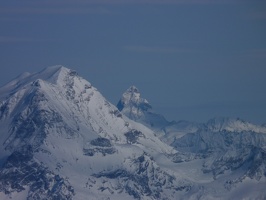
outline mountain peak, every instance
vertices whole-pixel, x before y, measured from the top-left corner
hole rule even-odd
[[[251,123],[238,118],[220,117],[215,117],[217,118],[210,119],[207,123],[207,125],[208,129],[215,132],[220,131],[238,132],[247,131],[253,131],[262,133],[266,133],[266,129],[262,126],[260,126],[252,124]]]
[[[153,112],[152,107],[146,99],[142,98],[140,93],[137,87],[135,86],[131,86],[124,92],[120,100],[117,105],[117,108],[125,115],[131,119],[138,122],[142,123],[147,126],[153,129],[161,128],[162,127],[169,123],[163,116]]]
[[[50,66],[43,69],[40,73],[46,72],[50,72],[54,73],[59,70],[67,70],[69,69],[61,65],[53,65],[55,66]]]
[[[127,90],[127,92],[132,93],[140,93],[137,87],[133,85],[134,86],[130,86]]]
[[[146,99],[142,98],[140,93],[136,86],[131,86],[123,93],[122,97],[119,102],[118,101],[117,107],[120,111],[124,110],[128,110],[131,114],[138,118],[138,117],[139,115],[139,118],[143,111],[146,111],[152,108],[148,101]]]
[[[66,76],[71,75],[69,76],[77,75],[77,73],[76,72],[65,67],[61,65],[54,65],[56,66],[51,66],[44,69],[40,72],[35,74],[35,76],[34,78],[38,77],[43,80],[53,83],[57,83],[58,81],[62,81]]]
[[[7,96],[10,91],[16,92],[18,90],[22,87],[23,87],[36,81],[37,80],[39,80],[47,82],[54,84],[64,85],[64,83],[67,79],[67,77],[72,77],[77,75],[77,72],[67,68],[61,65],[56,65],[54,66],[47,67],[42,70],[42,71],[34,73],[29,73],[27,72],[22,74],[11,81],[2,87],[0,89],[0,99],[3,97]]]

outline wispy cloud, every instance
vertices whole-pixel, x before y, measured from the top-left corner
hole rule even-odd
[[[185,0],[48,0],[44,1],[26,0],[20,1],[22,0],[14,0],[16,1],[5,2],[5,4],[1,5],[0,9],[0,13],[5,14],[10,14],[14,13],[23,14],[27,13],[28,14],[91,14],[89,13],[96,14],[108,14],[113,13],[105,6],[110,5],[129,5],[133,4],[150,5],[156,5],[189,4],[204,4],[208,5],[213,4],[223,4],[242,3],[247,0]]]
[[[0,17],[0,21],[3,22],[23,22],[28,21],[26,22],[31,21],[36,21],[36,19],[31,17],[18,17],[20,18],[16,17],[12,16],[13,17],[9,17],[3,16],[5,17]]]
[[[239,3],[247,1],[248,0],[64,0],[66,1],[59,0],[55,0],[54,3],[58,3],[62,2],[67,3],[76,3],[85,5],[86,4],[222,4],[235,3]]]
[[[47,42],[52,40],[46,39],[40,39],[32,38],[20,37],[4,36],[0,36],[0,43],[19,43],[23,42],[21,43],[26,42]]]
[[[65,6],[51,7],[47,6],[45,7],[23,6],[21,7],[4,7],[0,8],[0,12],[2,13],[9,14],[109,14],[113,13],[109,10],[105,8],[101,7],[97,7],[91,8],[92,7],[87,7],[75,6],[77,7]]]
[[[113,14],[117,14],[115,10],[113,9],[115,6],[126,5],[188,5],[209,5],[232,4],[241,4],[246,2],[249,0],[47,0],[43,1],[29,0],[13,0],[11,1],[7,1],[0,6],[0,13],[3,14],[21,14],[19,15],[25,14],[40,15],[44,14],[61,15],[73,15],[96,14],[102,15]],[[109,7],[113,5],[114,7]]]
[[[91,0],[48,0],[44,1],[26,0],[20,1],[22,0],[13,0],[15,1],[5,3],[5,4],[1,5],[0,9],[0,13],[5,14],[108,14],[112,13],[110,10],[103,6],[101,6],[101,0],[98,4],[97,1]]]
[[[125,46],[124,49],[129,51],[143,53],[188,53],[192,52],[192,50],[187,48],[183,48],[169,47],[149,46],[144,46],[140,45],[138,46],[132,45],[134,46]]]

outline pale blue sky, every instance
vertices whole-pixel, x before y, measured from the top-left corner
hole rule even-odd
[[[148,99],[156,111],[166,116],[168,120],[179,120],[183,119],[202,122],[216,116],[238,117],[257,123],[266,122],[266,2],[262,0],[136,0],[50,0],[43,1],[29,0],[4,1],[0,0],[0,85],[4,84],[19,74],[25,71],[36,72],[48,66],[60,64],[75,70],[99,89],[108,100],[116,104],[123,92],[131,85],[138,87],[143,97]]]

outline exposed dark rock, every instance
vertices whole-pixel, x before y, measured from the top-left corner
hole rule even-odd
[[[104,147],[111,147],[112,146],[110,140],[109,140],[105,138],[99,138],[95,139],[90,142],[91,144],[91,145],[95,146]]]
[[[127,143],[133,144],[136,143],[139,137],[143,137],[144,136],[143,133],[137,130],[134,130],[134,129],[126,133],[125,134],[125,135],[127,139]]]
[[[131,161],[132,163],[131,168],[133,169],[129,171],[125,169],[119,169],[112,171],[104,171],[100,173],[92,175],[99,179],[103,177],[105,178],[118,180],[118,184],[112,190],[124,191],[136,199],[141,199],[146,196],[152,199],[167,199],[165,196],[166,191],[168,190],[180,192],[187,192],[192,188],[191,184],[178,182],[175,177],[171,176],[162,170],[152,161],[148,155],[144,154],[136,158]]]
[[[97,147],[93,148],[89,148],[85,149],[84,147],[83,151],[84,155],[89,156],[93,156],[98,153],[100,153],[104,156],[116,153],[116,149],[112,147],[110,148],[102,148]]]
[[[6,162],[0,171],[0,191],[6,193],[4,194],[9,194],[13,192],[20,192],[28,188],[29,188],[27,200],[37,200],[41,199],[58,200],[71,200],[75,193],[73,187],[63,178],[55,174],[48,169],[44,166],[34,159],[32,149],[29,145],[26,149],[26,147],[20,152],[16,151],[9,156]]]

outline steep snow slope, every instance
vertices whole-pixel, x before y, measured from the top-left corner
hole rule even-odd
[[[48,67],[40,72],[20,77],[1,88],[0,126],[1,154],[0,187],[0,199],[88,199],[99,199],[103,198],[118,199],[152,199],[175,198],[188,192],[193,184],[184,177],[175,176],[175,172],[160,166],[161,159],[170,162],[172,161],[167,157],[177,152],[174,149],[163,143],[157,138],[151,130],[140,124],[134,122],[122,115],[116,107],[112,105],[88,82],[79,76],[76,72],[60,66]]]

